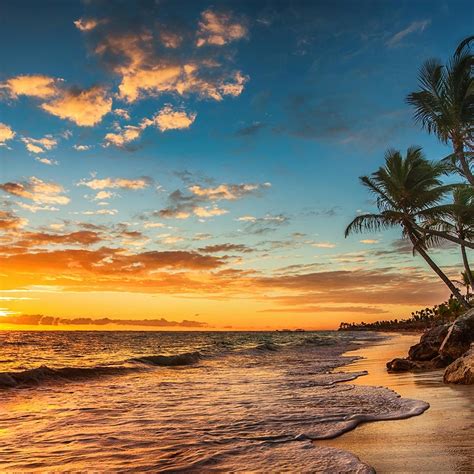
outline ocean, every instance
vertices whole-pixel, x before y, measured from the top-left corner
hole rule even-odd
[[[425,402],[401,398],[388,388],[354,385],[349,381],[364,375],[364,371],[345,373],[344,366],[355,359],[343,355],[347,350],[379,340],[382,336],[372,333],[328,332],[115,332],[111,331],[45,332],[2,331],[0,338],[0,471],[70,471],[74,470],[180,472],[282,472],[372,472],[372,468],[347,451],[318,446],[317,440],[332,438],[354,428],[361,422],[403,418],[419,414],[429,407]]]

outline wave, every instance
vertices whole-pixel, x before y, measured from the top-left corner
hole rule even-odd
[[[269,351],[274,352],[279,350],[279,346],[278,345],[274,343],[269,341],[266,341],[256,346],[255,349],[259,351]]]
[[[158,355],[144,356],[133,358],[128,361],[132,362],[136,362],[143,363],[149,365],[167,367],[185,366],[195,364],[201,359],[202,355],[198,352],[192,352],[186,353],[166,356],[162,355]]]
[[[136,366],[125,366],[121,365],[113,366],[75,367],[51,368],[45,365],[39,367],[19,372],[0,372],[0,389],[35,386],[48,381],[74,381],[94,378],[105,376],[121,375],[127,373],[144,369]],[[137,362],[151,366],[173,367],[190,365],[198,362],[201,358],[200,352],[193,352],[166,356],[162,355],[156,355],[133,358],[127,361],[133,363]]]
[[[106,375],[115,375],[123,373],[134,369],[123,367],[67,367],[55,369],[43,365],[37,368],[27,370],[20,372],[6,372],[0,373],[0,388],[12,388],[26,386],[34,386],[49,381],[72,381],[93,378]]]

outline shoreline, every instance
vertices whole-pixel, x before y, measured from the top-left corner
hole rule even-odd
[[[474,431],[474,391],[472,386],[447,385],[442,382],[444,369],[427,372],[390,374],[386,370],[385,363],[395,357],[403,357],[408,351],[409,347],[419,341],[419,335],[394,333],[381,333],[391,336],[388,339],[346,352],[346,356],[358,356],[362,358],[347,365],[340,369],[345,372],[355,372],[366,370],[368,374],[349,382],[355,385],[367,385],[388,387],[403,397],[425,401],[430,404],[430,408],[421,415],[401,420],[379,421],[375,423],[365,423],[335,439],[314,441],[317,446],[326,446],[342,449],[351,452],[370,465],[379,473],[387,472],[472,472],[473,466],[474,439],[471,438]]]

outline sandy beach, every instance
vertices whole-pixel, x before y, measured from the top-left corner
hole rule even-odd
[[[386,421],[365,424],[333,440],[317,441],[318,445],[331,446],[350,451],[375,468],[377,472],[474,472],[474,440],[472,436],[474,428],[474,386],[445,385],[442,381],[443,370],[419,373],[388,374],[384,364],[396,356],[406,356],[409,347],[419,341],[418,335],[398,335],[374,345],[349,352],[348,355],[357,355],[365,358],[344,367],[344,372],[366,370],[369,374],[349,383],[360,385],[372,385],[389,387],[404,397],[424,400],[430,404],[429,410],[419,416],[404,420]]]

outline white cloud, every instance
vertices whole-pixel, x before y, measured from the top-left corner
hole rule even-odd
[[[100,209],[98,210],[91,210],[83,211],[82,214],[85,215],[115,215],[119,212],[118,211],[117,209]]]
[[[385,44],[389,47],[395,47],[407,36],[414,33],[420,33],[424,31],[430,24],[432,20],[424,20],[420,21],[415,21],[411,23],[404,29],[393,35]]]
[[[311,244],[314,247],[318,248],[331,249],[336,247],[336,244],[328,242],[318,242]]]
[[[235,219],[236,221],[247,222],[254,222],[258,219],[256,217],[248,215],[244,216],[242,216]]]
[[[37,161],[43,164],[50,165],[59,165],[59,162],[55,160],[49,159],[50,158],[36,156],[35,159]]]
[[[76,144],[72,147],[77,151],[86,151],[90,149],[91,149],[91,145],[78,145]]]
[[[151,182],[151,179],[147,177],[138,178],[134,179],[124,178],[109,178],[97,179],[95,178],[88,181],[86,180],[82,180],[76,185],[81,186],[85,186],[95,190],[101,190],[111,188],[135,190],[143,189],[149,186]]]

